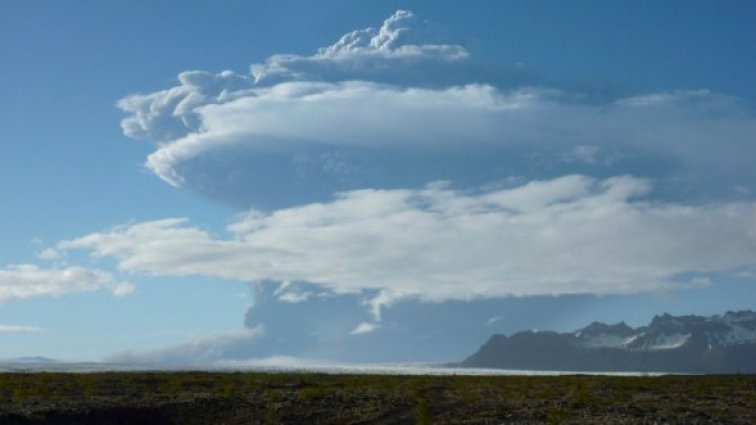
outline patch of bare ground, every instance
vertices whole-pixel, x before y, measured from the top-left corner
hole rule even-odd
[[[392,424],[738,424],[756,424],[756,376],[671,376],[653,377],[565,376],[401,376],[185,372],[181,373],[116,373],[64,374],[58,373],[0,374],[0,424],[7,425],[95,425],[144,424],[148,425],[339,424],[387,425]]]

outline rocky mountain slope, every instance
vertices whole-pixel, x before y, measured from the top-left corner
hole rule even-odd
[[[756,313],[749,310],[708,317],[696,316],[673,316],[666,314],[654,317],[650,325],[634,328],[622,323],[611,325],[596,322],[572,333],[541,332],[525,331],[510,336],[494,335],[474,354],[462,362],[462,366],[533,370],[668,372],[703,373],[756,373]]]

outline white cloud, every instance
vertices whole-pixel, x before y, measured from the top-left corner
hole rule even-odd
[[[62,268],[52,268],[46,269],[30,264],[19,264],[0,269],[0,302],[16,299],[23,299],[42,296],[55,296],[77,292],[87,292],[99,290],[105,288],[111,289],[115,295],[120,296],[130,292],[132,284],[117,282],[113,275],[103,271],[84,268],[75,266]]]
[[[441,183],[418,190],[361,190],[342,193],[330,202],[309,204],[265,213],[254,211],[227,227],[231,237],[223,238],[189,225],[186,219],[170,219],[136,224],[59,243],[60,250],[84,249],[96,257],[114,259],[125,272],[175,276],[198,275],[245,281],[309,282],[336,293],[377,292],[381,305],[406,296],[429,300],[465,300],[491,297],[583,293],[601,294],[645,292],[697,285],[698,278],[733,273],[753,273],[756,269],[756,207],[751,202],[693,205],[643,200],[651,189],[650,182],[630,176],[597,180],[576,174],[549,180],[535,181],[516,187],[474,192],[456,191]]]
[[[267,168],[249,159],[269,155],[291,155],[291,173],[306,166],[308,155],[321,159],[324,172],[353,177],[360,173],[347,159],[350,154],[367,152],[366,158],[392,158],[419,162],[445,155],[453,162],[467,152],[549,152],[554,162],[610,167],[618,160],[636,161],[637,174],[691,173],[749,190],[751,178],[756,178],[750,159],[756,156],[756,118],[750,105],[740,100],[704,90],[658,92],[605,101],[589,100],[584,93],[528,84],[501,69],[494,70],[410,12],[398,11],[379,27],[355,30],[311,55],[275,55],[251,67],[251,75],[190,71],[179,74],[179,85],[159,92],[129,96],[117,104],[129,115],[121,122],[126,136],[154,141],[157,147],[145,165],[168,183],[211,195],[237,182],[246,189],[230,196],[259,196],[262,191],[291,203],[295,196],[277,190],[313,189],[278,179],[286,173],[285,160]],[[692,205],[638,200],[651,189],[648,181],[627,177],[599,180],[581,176],[569,176],[511,188],[462,192],[437,184],[421,189],[364,190],[343,192],[333,201],[255,213],[228,226],[230,237],[222,238],[190,225],[185,218],[140,223],[62,243],[60,249],[89,249],[95,256],[115,258],[123,271],[161,275],[199,275],[247,281],[309,282],[338,293],[369,291],[376,296],[369,303],[377,320],[382,306],[404,296],[430,300],[469,299],[494,296],[581,293],[623,293],[656,290],[698,282],[704,274],[748,272],[754,267],[753,205],[746,203]],[[294,303],[307,300],[312,294],[282,284],[277,300]],[[281,184],[251,191],[247,183],[272,180]],[[323,179],[328,189],[343,183]],[[376,186],[355,178],[362,187]]]
[[[207,190],[214,185],[188,179],[181,166],[198,160],[211,169],[202,171],[203,178],[226,182],[241,173],[254,173],[257,166],[228,168],[223,162],[213,165],[213,161],[224,154],[239,158],[238,152],[300,151],[306,148],[422,149],[437,152],[444,147],[452,158],[465,150],[483,147],[543,149],[594,164],[613,165],[611,158],[599,158],[601,152],[611,153],[612,158],[624,152],[672,162],[694,173],[705,173],[716,178],[729,173],[731,178],[754,177],[749,159],[756,155],[752,134],[756,134],[756,119],[750,106],[740,100],[703,90],[653,93],[604,102],[587,102],[583,93],[519,84],[502,84],[503,70],[481,72],[486,67],[459,44],[439,40],[439,33],[407,11],[399,11],[378,27],[353,31],[311,56],[275,55],[262,64],[252,65],[252,75],[240,75],[227,70],[217,75],[197,70],[179,74],[180,85],[163,91],[129,96],[117,104],[130,115],[121,123],[127,136],[156,141],[158,149],[147,159],[147,167],[172,185]]]
[[[114,296],[118,297],[122,297],[130,294],[134,292],[136,288],[136,286],[128,282],[124,282],[117,284],[113,287],[112,291]]]
[[[111,356],[108,360],[125,363],[175,363],[179,364],[196,363],[204,363],[232,359],[244,359],[252,356],[255,349],[254,342],[265,334],[265,328],[262,324],[255,327],[235,332],[220,333],[194,339],[182,344],[148,351],[126,352]]]
[[[203,171],[203,177],[225,182],[240,173],[255,172],[257,167],[235,167],[231,170],[223,163],[212,165],[219,155],[240,156],[236,153],[293,152],[309,149],[359,149],[424,150],[437,153],[446,148],[451,158],[468,149],[485,148],[545,150],[589,163],[609,166],[622,152],[668,161],[693,173],[751,175],[749,158],[756,154],[752,135],[756,133],[756,119],[750,106],[738,99],[702,90],[654,93],[601,102],[587,102],[583,93],[530,85],[504,88],[493,78],[480,76],[474,70],[478,68],[465,49],[457,45],[432,43],[426,36],[412,36],[417,30],[412,14],[398,13],[384,23],[381,29],[357,30],[312,56],[276,55],[261,65],[253,66],[255,76],[244,76],[228,71],[215,75],[198,70],[179,74],[180,86],[149,94],[132,95],[117,103],[129,115],[122,123],[126,136],[156,141],[157,149],[147,158],[147,167],[170,184],[192,188],[181,166],[198,160],[212,169]],[[423,75],[416,81],[407,81],[406,75]],[[440,69],[455,77],[454,82],[440,73]],[[610,158],[600,158],[602,152],[610,153]]]
[[[489,326],[502,320],[503,320],[502,316],[492,316],[486,321],[486,325]]]
[[[297,287],[298,286],[290,281],[286,281],[281,283],[273,294],[279,301],[294,304],[307,301],[313,294],[309,291],[304,291]]]
[[[468,52],[460,45],[428,43],[428,39],[435,36],[427,23],[420,22],[409,11],[398,11],[384,22],[380,29],[369,28],[348,33],[333,45],[321,49],[313,56],[274,55],[263,64],[252,64],[251,75],[242,75],[228,70],[217,74],[197,70],[183,72],[178,76],[179,86],[153,93],[130,95],[116,103],[118,107],[131,115],[122,121],[123,132],[129,137],[159,141],[173,140],[201,130],[201,116],[196,109],[204,105],[227,103],[242,97],[253,97],[257,95],[251,88],[271,86],[284,81],[338,81],[357,80],[393,82],[417,73],[415,81],[434,80],[426,72],[442,69],[461,63],[467,65]],[[458,72],[447,72],[448,76]]]
[[[717,173],[730,168],[749,170],[744,154],[753,152],[752,134],[756,133],[756,120],[734,100],[710,93],[686,92],[667,94],[664,101],[638,103],[626,99],[608,104],[585,104],[573,101],[570,93],[534,88],[502,91],[490,85],[474,84],[436,89],[426,88],[402,88],[366,82],[351,81],[338,83],[292,82],[252,90],[251,94],[227,103],[206,105],[192,110],[201,122],[201,130],[161,145],[148,157],[147,167],[175,187],[185,185],[180,165],[194,160],[236,150],[256,152],[281,151],[314,148],[425,150],[436,152],[445,148],[453,155],[465,149],[522,148],[570,153],[586,161],[595,162],[597,154],[602,148],[612,152],[626,151],[679,162],[689,168]],[[219,179],[227,178],[229,171],[218,167]]]
[[[216,75],[202,71],[186,71],[178,75],[180,86],[148,94],[137,94],[128,96],[117,103],[119,108],[132,115],[124,119],[121,124],[125,135],[133,138],[158,141],[176,139],[199,129],[199,119],[193,110],[199,106],[216,103],[222,103],[248,95],[247,89],[252,83],[249,77],[243,76],[230,71],[224,71]]]
[[[596,146],[590,145],[577,145],[568,156],[570,160],[572,159],[585,162],[589,164],[596,164],[598,161],[597,157],[600,153],[600,148]]]
[[[58,257],[59,253],[55,250],[50,248],[47,248],[38,254],[38,258],[42,260],[50,261],[58,259]]]
[[[353,31],[344,35],[333,45],[319,49],[313,56],[304,56],[285,54],[271,56],[264,64],[253,64],[250,69],[257,85],[271,85],[286,81],[331,81],[362,80],[409,84],[446,84],[470,80],[470,73],[477,70],[471,63],[469,52],[458,44],[441,41],[441,30],[419,20],[412,12],[400,10],[384,21],[380,29],[370,28]],[[476,64],[480,70],[482,64]]]
[[[361,322],[349,333],[352,335],[358,335],[370,333],[380,328],[381,327],[379,324],[366,322]]]
[[[279,301],[291,303],[298,303],[306,301],[310,298],[310,294],[305,292],[301,293],[293,292],[286,292],[288,293],[281,294],[278,298]]]
[[[0,333],[18,333],[39,332],[43,329],[37,326],[13,325],[4,325],[0,324]]]

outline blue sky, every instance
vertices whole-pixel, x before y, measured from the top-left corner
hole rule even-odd
[[[463,358],[493,333],[535,328],[568,331],[597,320],[643,324],[656,314],[714,314],[755,307],[756,223],[754,218],[756,134],[756,56],[752,55],[756,9],[752,2],[583,2],[259,1],[125,3],[10,1],[0,5],[0,334],[0,358],[40,355],[68,360],[207,361],[285,356],[357,361],[445,361]]]

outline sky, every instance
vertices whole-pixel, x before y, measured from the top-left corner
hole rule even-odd
[[[165,362],[205,363],[275,358],[362,362],[439,362],[463,360],[493,334],[530,329],[572,331],[596,320],[641,326],[660,313],[709,315],[756,308],[756,103],[754,2],[520,1],[222,1],[54,2],[9,0],[0,9],[0,359],[39,356],[72,361]]]

